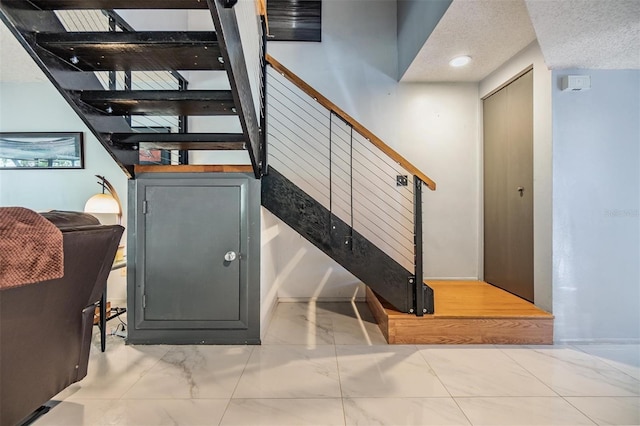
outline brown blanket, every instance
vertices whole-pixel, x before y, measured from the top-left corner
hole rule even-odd
[[[46,280],[61,278],[64,274],[63,251],[63,239],[61,231],[53,224],[37,213],[29,209],[17,207],[0,208],[0,290]]]

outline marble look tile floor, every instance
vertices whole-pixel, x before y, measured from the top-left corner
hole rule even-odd
[[[366,305],[361,303],[280,303],[261,346],[127,346],[120,337],[109,337],[105,354],[99,351],[99,338],[95,334],[87,377],[50,400],[51,411],[35,422],[35,426],[108,425],[398,425],[640,425],[640,345],[520,346],[467,346],[387,345]]]

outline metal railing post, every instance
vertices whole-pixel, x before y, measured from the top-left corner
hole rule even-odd
[[[262,70],[261,81],[262,87],[261,107],[260,128],[261,135],[260,142],[261,144],[260,155],[261,176],[268,174],[268,163],[267,140],[267,122],[266,118],[267,114],[267,62],[266,58],[267,54],[267,28],[265,16],[261,16],[260,18],[262,33],[262,55],[261,60]]]
[[[128,70],[124,72],[124,91],[128,91],[132,90],[132,71]],[[129,126],[131,127],[132,119],[131,115],[126,115],[125,118]]]
[[[178,117],[178,133],[188,133],[188,116],[182,115]],[[189,164],[188,155],[188,150],[178,150],[178,164],[182,165]],[[180,78],[178,81],[178,91],[186,91],[188,88],[188,82],[184,79]]]
[[[108,71],[108,82],[109,90],[113,91],[117,90],[117,76],[116,71],[111,70],[113,71]],[[116,20],[110,15],[108,15],[109,32],[116,32],[117,26]]]
[[[425,303],[423,287],[423,247],[422,216],[422,180],[414,175],[414,259],[415,277],[414,286],[415,312],[417,316],[423,316],[427,311]]]

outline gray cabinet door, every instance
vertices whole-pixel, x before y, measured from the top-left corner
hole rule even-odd
[[[533,265],[533,72],[529,71],[507,86],[484,100],[484,280],[532,302],[534,298]]]
[[[142,186],[143,232],[139,237],[139,263],[143,268],[140,285],[142,310],[136,321],[139,328],[202,329],[224,328],[229,329],[247,328],[247,281],[243,255],[246,251],[246,200],[247,194],[246,181],[229,179],[220,184],[173,181],[148,181]]]

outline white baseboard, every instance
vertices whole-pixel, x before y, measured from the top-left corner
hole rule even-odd
[[[279,297],[277,302],[284,303],[304,303],[315,302],[319,303],[326,302],[352,302],[350,301],[362,302],[366,301],[366,296],[359,296],[357,297]]]
[[[640,344],[640,338],[599,338],[597,339],[554,339],[554,345],[601,345],[605,344],[614,345],[623,345]]]
[[[274,316],[276,307],[278,303],[278,299],[274,298],[272,302],[267,307],[261,306],[261,314],[263,314],[260,324],[260,329],[261,327],[260,333],[261,341],[265,338],[267,331]]]
[[[111,303],[111,307],[114,308],[116,307],[125,308],[127,307],[127,303],[126,299],[110,299],[109,297],[108,301]]]

